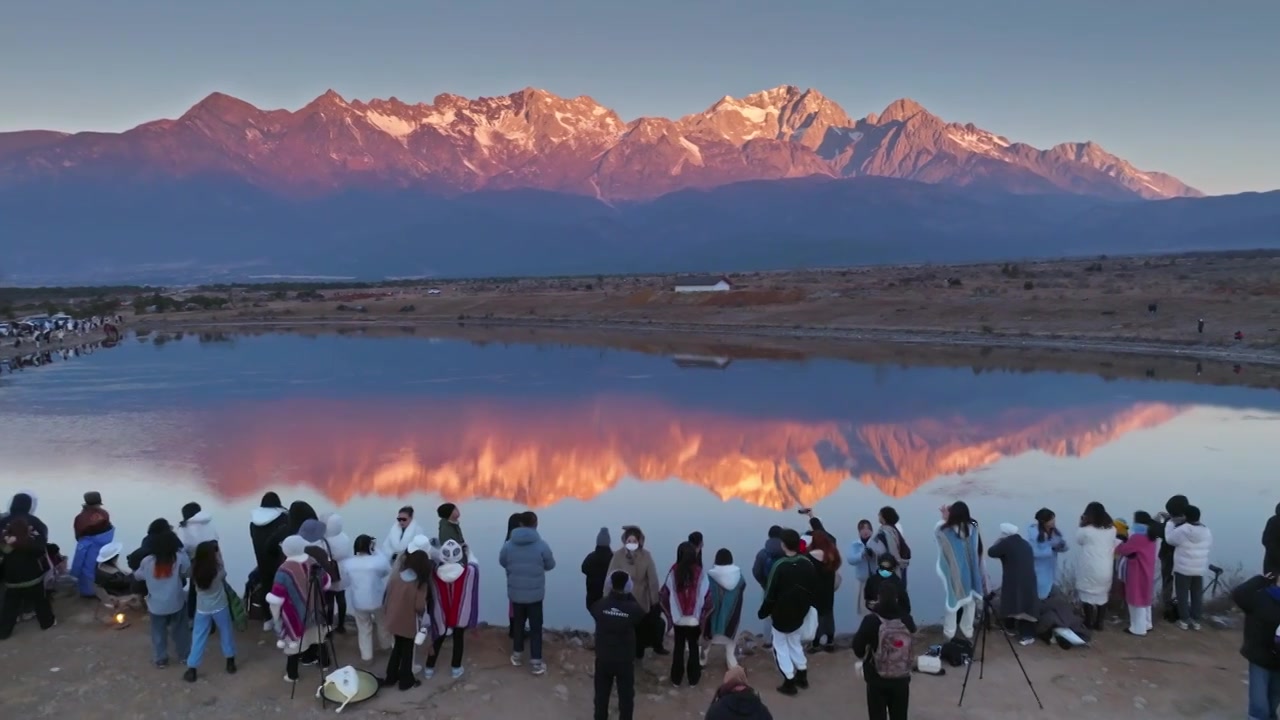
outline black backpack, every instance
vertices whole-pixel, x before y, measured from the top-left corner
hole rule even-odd
[[[940,656],[943,661],[954,667],[958,667],[964,665],[968,660],[972,658],[974,649],[973,644],[968,640],[961,637],[955,637],[943,644],[941,649]]]

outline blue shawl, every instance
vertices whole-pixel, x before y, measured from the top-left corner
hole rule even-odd
[[[972,526],[967,538],[959,535],[955,530],[940,523],[934,533],[939,552],[937,572],[943,583],[947,612],[955,612],[968,599],[981,600],[984,583],[984,573],[979,548],[979,532],[976,524]]]

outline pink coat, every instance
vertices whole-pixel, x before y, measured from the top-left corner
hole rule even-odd
[[[1116,548],[1116,556],[1127,557],[1125,576],[1125,600],[1128,605],[1136,607],[1151,607],[1153,600],[1157,543],[1146,535],[1136,533]]]

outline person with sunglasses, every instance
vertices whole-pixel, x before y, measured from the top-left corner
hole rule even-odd
[[[412,506],[403,506],[397,513],[396,518],[387,535],[381,543],[377,544],[378,551],[385,555],[393,563],[404,552],[409,544],[416,536],[424,534],[422,529],[414,520],[414,510]]]

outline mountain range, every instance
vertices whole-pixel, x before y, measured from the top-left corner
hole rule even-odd
[[[1168,174],[1142,170],[1088,141],[1038,149],[969,124],[948,123],[907,98],[857,120],[816,90],[784,86],[738,98],[724,97],[701,112],[675,119],[645,117],[628,122],[587,96],[569,99],[532,88],[490,99],[441,94],[430,104],[385,100],[349,101],[330,90],[297,111],[269,110],[214,92],[176,119],[150,121],[123,133],[0,132],[0,273],[19,276],[92,274],[105,280],[156,274],[321,273],[372,276],[429,274],[470,275],[758,269],[799,265],[971,260],[1068,254],[1269,246],[1279,242],[1280,194],[1210,198]]]

